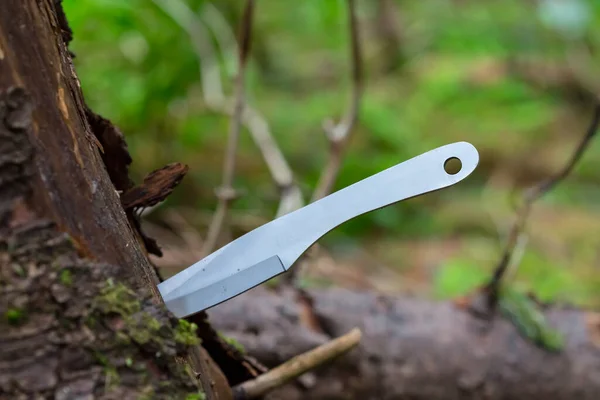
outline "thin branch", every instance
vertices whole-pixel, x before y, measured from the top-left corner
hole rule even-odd
[[[217,42],[224,60],[225,69],[227,78],[234,77],[237,70],[237,61],[236,57],[237,51],[237,39],[234,33],[230,28],[228,21],[226,19],[212,2],[205,2],[202,6],[199,16],[204,24],[211,30]]]
[[[257,398],[263,396],[272,390],[309,371],[347,352],[357,345],[360,341],[362,334],[358,328],[355,328],[344,335],[307,352],[293,358],[277,367],[254,379],[238,385],[233,388],[234,396],[235,400],[248,400]]]
[[[197,55],[200,66],[201,83],[205,101],[209,106],[221,104],[224,100],[223,91],[219,67],[207,30],[204,27],[198,20],[193,10],[183,0],[151,0],[189,35],[193,48]]]
[[[236,156],[242,122],[245,100],[244,101],[245,72],[251,44],[252,23],[255,0],[247,0],[242,19],[239,40],[240,44],[238,54],[238,71],[235,84],[234,107],[231,118],[227,149],[223,169],[223,180],[222,185],[217,192],[217,196],[219,200],[216,213],[209,227],[206,239],[202,251],[204,255],[210,254],[216,246],[220,234],[226,222],[227,215],[231,202],[236,198],[236,192],[232,186],[235,169]]]
[[[525,193],[521,207],[518,209],[517,214],[509,233],[507,242],[500,261],[496,267],[492,278],[485,289],[488,296],[488,303],[491,308],[495,306],[498,298],[498,292],[501,281],[508,267],[511,263],[515,249],[522,237],[522,233],[534,202],[550,191],[557,184],[568,176],[582,156],[597,132],[600,121],[600,103],[596,103],[594,113],[590,124],[584,136],[564,168],[554,175],[528,189]]]
[[[329,158],[316,186],[311,201],[316,201],[326,196],[332,191],[340,169],[345,150],[357,120],[363,88],[363,75],[362,56],[356,10],[355,0],[347,0],[348,6],[348,27],[350,39],[351,89],[350,105],[343,119],[336,126],[330,119],[324,123],[324,130],[330,146]],[[309,255],[308,251],[296,262],[296,266],[281,277],[283,284],[296,286],[299,275],[305,269],[306,259]]]
[[[213,46],[208,39],[209,35],[207,30],[190,8],[182,0],[152,0],[166,13],[189,35],[198,59],[201,64],[200,70],[203,96],[205,102],[210,111],[232,116],[235,108],[234,99],[230,99],[225,96],[221,82],[222,77]],[[273,137],[266,119],[256,110],[246,104],[242,116],[242,124],[248,131],[259,149],[266,163],[272,178],[280,190],[281,198],[276,217],[279,217],[303,206],[304,202],[301,191],[294,181],[293,173]],[[222,18],[217,18],[218,12],[215,8],[205,5],[203,12],[208,14],[203,19],[212,30],[223,51],[227,51],[231,48],[237,48],[237,43],[230,41],[230,34],[225,32],[225,27]]]
[[[327,164],[320,178],[316,188],[313,194],[312,201],[320,199],[326,196],[332,191],[340,169],[344,152],[349,141],[352,132],[358,118],[359,109],[363,87],[363,75],[362,58],[359,34],[359,29],[356,14],[356,9],[355,0],[347,0],[348,6],[348,21],[350,36],[351,80],[352,85],[350,103],[347,112],[342,120],[335,126],[331,120],[324,122],[324,128],[327,138],[330,143],[330,152]]]

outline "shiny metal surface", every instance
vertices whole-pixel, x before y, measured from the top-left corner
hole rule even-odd
[[[466,142],[458,142],[437,148],[371,176],[306,206],[261,226],[244,235],[157,286],[168,308],[178,317],[187,316],[211,307],[248,290],[290,268],[305,251],[325,234],[341,224],[359,215],[411,198],[448,187],[464,179],[473,172],[479,161],[479,155],[474,146]],[[462,166],[456,174],[448,174],[444,168],[445,162],[452,158],[460,159]]]

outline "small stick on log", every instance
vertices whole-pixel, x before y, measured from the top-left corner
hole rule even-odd
[[[204,255],[210,254],[216,246],[220,234],[226,222],[228,212],[231,202],[236,198],[236,192],[232,186],[235,167],[235,162],[245,102],[244,95],[245,71],[248,57],[250,50],[253,13],[255,3],[254,0],[247,0],[241,24],[238,71],[235,86],[235,95],[234,109],[232,114],[226,155],[224,163],[224,170],[222,187],[217,190],[217,196],[219,200],[216,212],[212,219],[202,251]]]
[[[325,121],[323,128],[330,143],[330,152],[327,164],[320,178],[316,188],[313,194],[312,201],[318,200],[329,194],[333,188],[338,175],[345,150],[354,127],[358,118],[359,109],[363,86],[363,77],[362,56],[360,43],[358,23],[357,21],[355,0],[348,0],[348,21],[350,36],[352,87],[350,102],[347,112],[343,119],[336,125],[330,120]]]
[[[264,395],[270,391],[283,385],[293,379],[345,353],[354,347],[359,343],[362,336],[360,329],[355,328],[346,334],[307,352],[297,356],[253,380],[247,381],[233,388],[234,400],[246,400],[255,399]]]
[[[496,267],[493,276],[484,291],[487,296],[487,306],[490,311],[496,306],[498,299],[498,293],[501,282],[511,262],[515,248],[522,238],[524,228],[534,202],[550,191],[553,187],[568,176],[582,156],[597,132],[600,121],[600,101],[594,106],[594,113],[590,124],[584,136],[564,168],[554,175],[542,181],[536,185],[528,189],[523,196],[523,201],[517,212],[516,217],[510,229],[506,245],[499,263]]]

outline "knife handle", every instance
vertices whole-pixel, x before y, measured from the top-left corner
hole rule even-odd
[[[461,181],[473,172],[479,161],[479,154],[474,146],[466,142],[457,142],[439,147],[396,165],[344,188],[302,208],[271,222],[273,227],[279,226],[285,233],[275,238],[277,253],[287,269],[314,243],[327,233],[343,223],[358,216],[404,200],[442,189]],[[454,158],[460,160],[461,168],[456,174],[447,173],[444,167],[447,161]]]
[[[473,172],[479,162],[479,154],[474,146],[466,142],[458,142],[439,147],[396,165],[331,194],[313,204],[319,206],[315,208],[325,224],[322,228],[327,232],[341,224],[359,215],[411,198],[448,187],[460,181]],[[461,164],[460,170],[454,174],[446,173],[445,166],[446,162],[453,158],[458,159]]]

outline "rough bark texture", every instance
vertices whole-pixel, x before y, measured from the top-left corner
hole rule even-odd
[[[0,194],[0,383],[0,397],[8,399],[31,398],[132,398],[147,397],[166,398],[177,392],[182,397],[198,391],[194,379],[184,365],[176,362],[176,356],[184,355],[189,345],[197,344],[198,339],[189,324],[181,324],[152,302],[150,297],[121,283],[126,276],[121,269],[110,264],[83,259],[78,254],[72,238],[59,230],[56,223],[40,214],[33,206],[36,155],[27,135],[34,130],[32,99],[24,89],[14,87],[0,93]]]
[[[58,0],[3,0],[0,4],[0,398],[180,398],[198,391],[195,373],[199,375],[208,398],[231,398],[231,393],[224,377],[198,342],[193,325],[173,318],[165,310],[156,287],[157,276],[147,257],[149,239],[144,236],[135,220],[135,207],[123,208],[119,193],[129,193],[127,201],[134,201],[135,185],[128,177],[128,167],[131,162],[123,136],[110,122],[89,110],[85,104],[67,45],[72,36]],[[187,169],[172,165],[176,173],[163,180],[165,192],[158,190],[149,201],[159,201],[162,194],[168,195]],[[182,361],[185,355],[191,356],[194,372]]]
[[[35,180],[32,203],[39,214],[56,221],[60,229],[68,231],[82,254],[114,265],[137,266],[131,270],[137,275],[135,281],[149,288],[157,282],[153,270],[120,205],[119,195],[110,179],[99,151],[106,151],[112,159],[111,165],[120,165],[116,169],[126,173],[130,160],[125,157],[126,145],[116,130],[109,135],[98,134],[108,149],[102,148],[92,129],[100,124],[89,125],[81,91],[63,35],[70,28],[60,23],[53,0],[36,1],[4,0],[1,5],[0,20],[0,87],[5,90],[14,86],[24,87],[30,95],[33,118],[30,140],[37,154]],[[109,150],[119,147],[124,150],[119,154]]]
[[[292,295],[280,295],[259,287],[208,311],[213,326],[239,341],[249,354],[270,367],[358,327],[364,332],[358,348],[330,364],[301,379],[299,383],[288,385],[269,395],[267,399],[426,399],[430,400],[475,399],[544,399],[549,400],[600,399],[600,314],[566,309],[553,309],[546,312],[551,324],[567,335],[567,346],[559,353],[548,352],[525,340],[510,323],[499,317],[490,325],[450,303],[438,303],[408,298],[398,298],[338,289],[311,290],[312,306]]]

